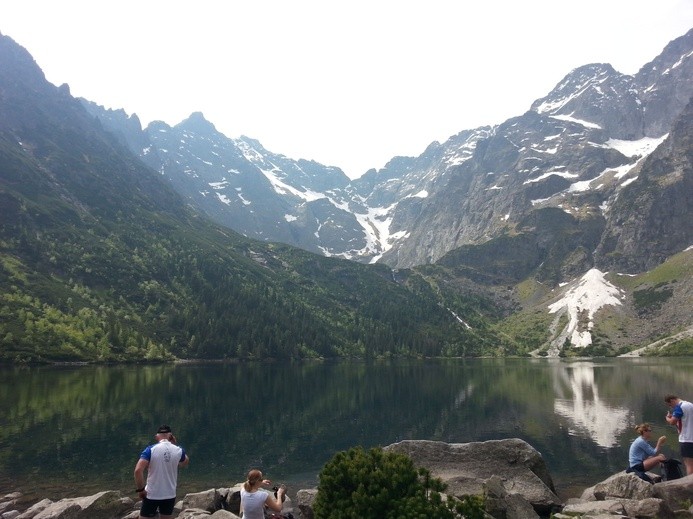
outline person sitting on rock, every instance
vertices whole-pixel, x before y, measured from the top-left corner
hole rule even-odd
[[[241,489],[241,509],[244,519],[264,519],[265,508],[269,508],[273,512],[281,513],[286,488],[282,485],[278,487],[276,497],[274,497],[268,492],[260,487],[270,485],[271,481],[263,478],[262,472],[257,469],[253,469],[248,473],[247,478]]]
[[[654,448],[649,443],[652,431],[650,423],[642,423],[634,428],[639,435],[632,443],[629,450],[629,467],[626,472],[634,472],[642,479],[651,483],[653,482],[646,472],[650,470],[667,458],[660,452],[661,447],[666,441],[666,436],[660,436]]]

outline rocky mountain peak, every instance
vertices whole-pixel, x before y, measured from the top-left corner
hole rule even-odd
[[[643,128],[641,104],[634,77],[619,73],[609,64],[592,64],[575,69],[569,74],[545,97],[536,101],[532,105],[531,110],[541,114],[566,120],[576,120],[594,128],[605,130],[614,137],[626,139],[635,139],[643,136]]]
[[[189,117],[177,125],[175,126],[184,130],[204,135],[217,133],[217,130],[215,126],[205,118],[202,112],[193,112]]]
[[[11,37],[0,34],[0,59],[5,66],[14,70],[11,75],[19,80],[32,83],[35,88],[50,88],[50,84],[45,81],[45,75],[28,51],[23,47],[15,42]]]
[[[569,214],[579,229],[585,219],[596,222],[589,232],[598,233],[604,226],[604,212],[621,188],[636,178],[640,161],[660,143],[693,93],[689,56],[693,51],[692,32],[670,44],[662,54],[635,76],[620,73],[607,63],[589,64],[572,70],[545,96],[534,102],[528,112],[496,126],[464,130],[442,142],[432,142],[419,157],[393,157],[382,169],[373,169],[351,182],[340,169],[271,152],[251,137],[225,138],[199,111],[172,129],[152,124],[146,131],[153,148],[147,159],[159,158],[150,164],[170,178],[179,191],[219,222],[255,238],[286,242],[315,252],[363,261],[382,261],[394,267],[407,267],[436,261],[458,247],[479,245],[509,233],[523,232],[521,226],[533,212],[551,208]],[[589,268],[592,258],[586,252],[563,274]],[[599,242],[591,235],[580,246],[588,250]]]

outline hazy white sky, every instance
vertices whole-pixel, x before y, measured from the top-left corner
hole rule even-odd
[[[693,0],[419,0],[187,0],[122,0],[115,2],[88,0],[1,0],[0,5],[0,31],[29,50],[52,84],[69,83],[72,94],[111,108],[122,108],[129,114],[136,113],[145,125],[156,119],[174,125],[198,110],[228,137],[248,136],[259,140],[269,151],[340,167],[352,178],[372,167],[380,168],[395,155],[417,156],[434,140],[442,141],[463,130],[496,123],[525,112],[535,99],[545,96],[571,69],[593,62],[611,63],[618,71],[631,75],[661,52],[665,45],[693,27]]]

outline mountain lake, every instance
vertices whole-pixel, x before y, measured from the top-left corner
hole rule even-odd
[[[243,481],[248,470],[257,467],[276,483],[286,483],[292,496],[297,489],[316,487],[320,469],[336,452],[355,447],[383,446],[410,438],[459,443],[518,437],[535,447],[545,459],[560,498],[577,497],[585,489],[626,467],[629,444],[635,437],[634,426],[645,421],[653,423],[653,437],[667,435],[665,453],[680,458],[676,431],[665,423],[664,395],[671,392],[685,399],[693,398],[693,358],[515,359],[461,359],[357,361],[185,363],[153,365],[0,367],[0,495],[19,490],[32,499],[86,496],[104,490],[120,490],[134,498],[133,470],[140,452],[151,442],[159,424],[170,424],[179,442],[191,456],[190,467],[180,470],[178,496],[211,488],[227,487]]]

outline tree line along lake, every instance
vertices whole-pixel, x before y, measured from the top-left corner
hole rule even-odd
[[[383,446],[410,438],[459,443],[517,437],[525,440],[543,455],[561,498],[578,496],[582,490],[625,468],[629,444],[635,437],[634,426],[646,420],[653,424],[654,436],[667,435],[665,453],[679,457],[676,431],[665,423],[664,395],[671,392],[690,400],[693,358],[525,359],[478,359],[229,363],[144,365],[0,367],[0,492],[21,491],[27,495],[55,499],[117,489],[132,494],[134,464],[162,422],[171,425],[179,441],[190,454],[192,464],[179,475],[179,494],[229,486],[242,481],[249,468],[261,468],[268,478],[289,485],[290,495],[300,488],[316,487],[319,470],[335,453],[356,446]]]

